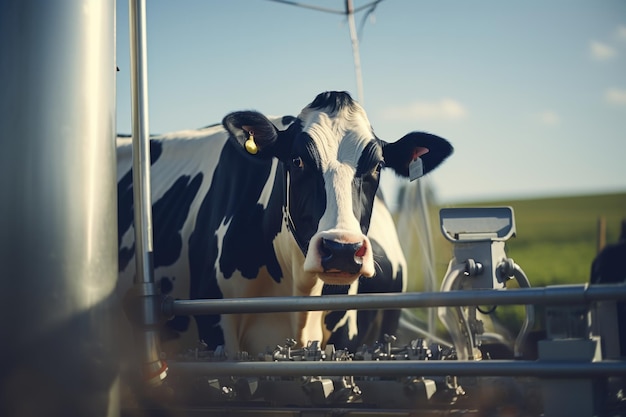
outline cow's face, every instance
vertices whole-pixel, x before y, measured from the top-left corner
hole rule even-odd
[[[305,255],[304,271],[316,274],[327,284],[348,285],[360,276],[371,277],[375,272],[372,247],[367,235],[375,196],[379,184],[381,169],[387,165],[403,176],[408,176],[410,161],[420,159],[424,174],[433,169],[451,153],[452,149],[448,142],[436,136],[422,133],[413,133],[390,145],[375,136],[363,109],[345,92],[329,92],[318,95],[314,101],[303,109],[297,120],[286,131],[279,131],[260,114],[251,112],[240,112],[229,115],[224,119],[224,124],[237,144],[254,158],[278,157],[282,162],[286,172],[285,203],[287,221],[295,240]],[[254,139],[254,147],[250,148],[250,134]]]

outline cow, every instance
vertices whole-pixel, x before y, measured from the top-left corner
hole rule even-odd
[[[626,268],[624,268],[624,259],[626,259],[626,218],[621,223],[621,228],[619,237],[617,242],[608,244],[601,249],[593,260],[591,266],[589,284],[626,284]],[[619,346],[616,350],[617,356],[626,357],[626,302],[618,301],[615,303],[616,321],[616,326],[618,334]],[[601,324],[606,319],[600,316],[596,320]],[[612,338],[602,335],[602,337],[606,337],[607,342],[603,338],[603,343],[606,343]]]
[[[454,151],[449,141],[432,134],[414,131],[394,142],[386,142],[375,135],[364,110],[347,92],[331,91],[320,94],[295,117],[269,118],[255,110],[236,111],[225,116],[220,125],[150,137],[154,276],[162,294],[179,299],[199,299],[401,292],[406,290],[406,265],[392,219],[379,191],[381,169],[389,168],[407,178],[410,170],[425,175],[441,164]],[[174,339],[189,334],[212,351],[222,345],[231,356],[242,351],[257,355],[291,338],[301,346],[314,341],[353,351],[367,340],[378,341],[385,333],[392,334],[398,325],[399,311],[348,311],[247,314],[197,315],[194,322],[188,317],[175,317],[168,321],[163,339]],[[134,257],[131,138],[118,137],[119,292],[123,295],[130,287],[135,270]]]

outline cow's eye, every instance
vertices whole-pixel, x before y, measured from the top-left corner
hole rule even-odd
[[[296,168],[300,169],[304,168],[304,163],[301,157],[294,157],[292,160],[292,165]]]

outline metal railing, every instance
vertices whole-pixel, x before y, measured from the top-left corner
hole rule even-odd
[[[257,313],[362,309],[390,309],[447,306],[537,304],[538,305],[578,304],[609,300],[626,300],[626,284],[615,284],[595,285],[579,284],[529,288],[498,290],[475,290],[443,292],[364,294],[345,296],[340,295],[277,297],[265,297],[253,298],[178,300],[166,299],[163,305],[163,311],[167,316],[180,315],[212,314]]]
[[[334,295],[315,297],[269,297],[230,299],[174,300],[168,299],[164,302],[163,311],[167,316],[178,315],[256,313],[359,309],[389,309],[446,306],[535,304],[541,305],[588,304],[594,302],[612,300],[626,300],[626,284],[587,285],[587,284],[499,290],[477,290],[442,292],[390,294],[366,294],[346,296]],[[171,361],[169,365],[172,373],[182,373],[192,375],[233,376],[279,376],[314,375],[389,376],[434,375],[477,376],[530,376],[555,378],[590,377],[626,375],[626,361],[618,360],[587,361],[521,360],[451,361],[403,361],[318,361],[293,362],[215,361]]]
[[[182,373],[193,376],[209,375],[214,376],[296,376],[309,375],[342,376],[346,375],[357,376],[395,377],[412,376],[523,376],[572,378],[579,377],[596,377],[612,375],[626,375],[626,361],[606,360],[595,362],[504,360],[466,361],[446,360],[432,361],[417,361],[349,361],[327,362],[323,361],[279,362],[256,362],[252,361],[238,362],[225,362],[171,361],[169,365],[172,373]]]

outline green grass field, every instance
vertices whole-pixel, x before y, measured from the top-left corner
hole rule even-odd
[[[589,279],[591,264],[598,251],[599,233],[599,221],[603,219],[606,233],[605,242],[612,243],[618,240],[622,220],[626,220],[626,193],[616,193],[580,196],[480,202],[469,204],[449,205],[444,207],[472,207],[511,206],[514,211],[517,235],[506,242],[507,256],[511,258],[524,270],[534,288],[552,285],[588,283]],[[439,229],[439,210],[441,206],[431,207],[430,219],[435,251],[435,267],[438,291],[452,255],[452,245],[442,235]],[[419,249],[419,244],[416,242],[405,247],[411,278],[409,285],[409,291],[424,291],[424,257]],[[516,332],[522,322],[524,309],[522,306],[497,307],[496,317],[512,331]],[[516,287],[515,282],[510,280],[509,287]],[[540,321],[536,326],[542,327]]]

